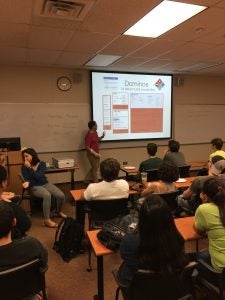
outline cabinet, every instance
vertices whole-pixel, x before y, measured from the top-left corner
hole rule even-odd
[[[2,164],[6,167],[8,174],[8,186],[7,190],[13,192],[17,194],[22,194],[22,183],[18,175],[21,171],[22,157],[21,151],[3,151],[5,152],[0,152],[0,158],[2,162]]]

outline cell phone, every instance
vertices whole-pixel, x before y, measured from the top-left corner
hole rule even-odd
[[[22,175],[23,174],[18,174],[18,175],[22,182],[25,182],[26,181]]]

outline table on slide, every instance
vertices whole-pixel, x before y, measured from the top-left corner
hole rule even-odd
[[[87,236],[90,242],[92,248],[97,258],[97,295],[93,296],[95,300],[104,300],[104,288],[103,257],[106,255],[116,253],[111,250],[107,248],[99,241],[97,237],[97,232],[98,234],[99,230],[93,230],[91,231],[87,231]],[[191,241],[195,240],[196,242],[196,247],[198,247],[197,243],[199,239],[202,239],[203,237],[197,234],[193,227],[194,221],[194,217],[185,217],[187,218],[183,218],[175,219],[175,223],[178,230],[180,232],[183,237],[185,241]]]

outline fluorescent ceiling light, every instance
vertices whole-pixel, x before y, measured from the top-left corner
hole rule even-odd
[[[120,58],[121,58],[121,56],[109,55],[103,55],[99,54],[97,55],[85,64],[87,66],[103,67],[107,66],[111,64]]]
[[[141,19],[124,33],[126,35],[139,36],[155,38],[159,36],[180,24],[186,20],[199,13],[208,7],[191,4],[188,4],[179,2],[164,0],[157,6]]]

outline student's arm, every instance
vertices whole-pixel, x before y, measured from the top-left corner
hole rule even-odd
[[[152,193],[154,193],[155,189],[154,188],[154,183],[147,183],[145,187],[145,188],[141,194],[141,196],[146,196]]]
[[[201,206],[200,205],[196,211],[195,216],[195,221],[193,225],[194,230],[199,234],[203,236],[205,236],[207,232],[207,223],[205,217],[202,212],[201,210]]]

